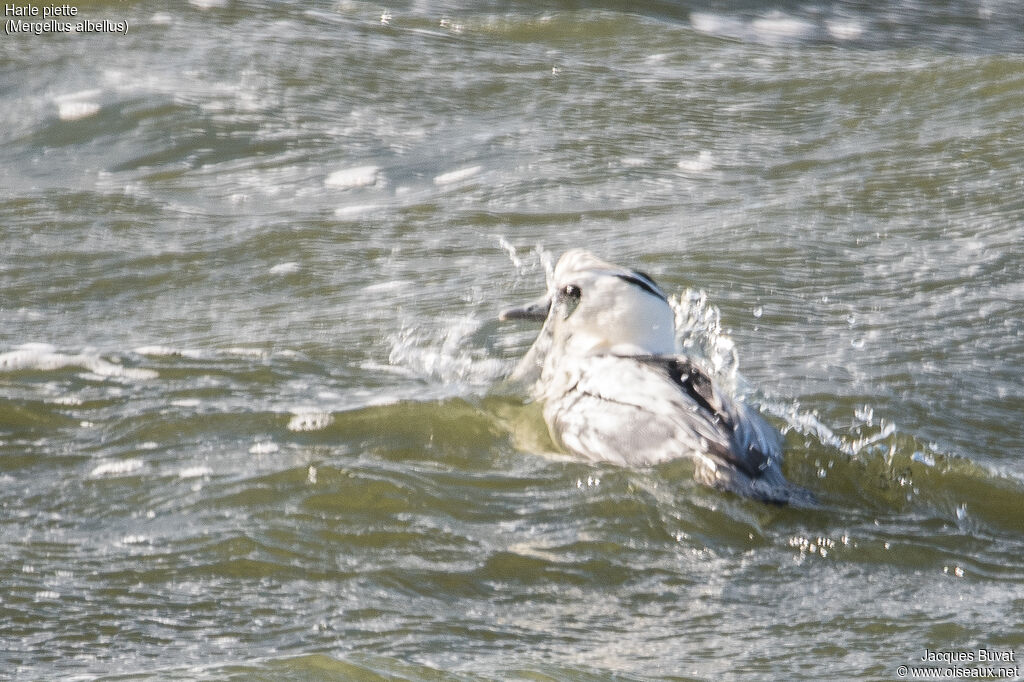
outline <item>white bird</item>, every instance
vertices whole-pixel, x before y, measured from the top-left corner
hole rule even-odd
[[[695,479],[705,484],[759,500],[781,504],[814,501],[810,492],[788,482],[781,473],[782,436],[751,408],[727,394],[695,362],[675,353],[675,318],[664,291],[645,273],[616,266],[578,248],[563,253],[553,272],[546,295],[530,305],[503,311],[500,319],[525,319],[545,322],[537,338],[514,372],[511,378],[533,383],[533,396],[543,403],[543,414],[553,439],[564,449],[586,459],[628,466],[646,466],[681,457],[691,457],[696,463]]]

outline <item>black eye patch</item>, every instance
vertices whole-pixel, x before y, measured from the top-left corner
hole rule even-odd
[[[622,280],[639,287],[645,291],[661,299],[666,299],[666,296],[650,276],[638,271],[634,271],[628,274],[620,273],[614,275]]]

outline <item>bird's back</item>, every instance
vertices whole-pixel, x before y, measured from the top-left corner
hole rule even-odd
[[[785,481],[781,471],[781,435],[750,408],[726,395],[703,371],[684,357],[672,355],[647,355],[635,356],[595,355],[582,358],[563,358],[558,366],[561,377],[548,377],[544,414],[553,436],[562,447],[584,458],[630,466],[646,466],[681,457],[692,457],[697,464],[696,477],[703,483],[760,500],[781,503],[791,502],[799,489]]]

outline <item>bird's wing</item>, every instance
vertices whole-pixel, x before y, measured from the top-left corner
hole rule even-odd
[[[548,401],[546,408],[555,435],[566,448],[592,458],[628,464],[650,464],[680,456],[693,455],[715,468],[722,464],[753,478],[759,477],[781,458],[781,444],[777,433],[754,413],[722,392],[703,371],[682,356],[605,356],[589,356],[569,370],[573,375],[572,389],[557,399]]]
[[[732,457],[726,458],[729,462],[752,477],[757,477],[772,465],[777,466],[782,454],[782,444],[780,434],[747,405],[734,399],[718,387],[704,371],[687,358],[680,356],[644,356],[636,359],[666,374],[679,389],[701,405],[705,414],[712,415],[712,420],[729,432]]]

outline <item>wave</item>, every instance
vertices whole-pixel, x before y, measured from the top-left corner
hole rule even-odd
[[[33,343],[23,345],[14,350],[0,353],[0,372],[52,372],[72,368],[84,369],[93,376],[104,378],[120,378],[130,380],[144,380],[157,378],[157,372],[148,369],[129,367],[104,359],[97,353],[85,351],[76,353],[59,352],[55,347],[48,344]]]

